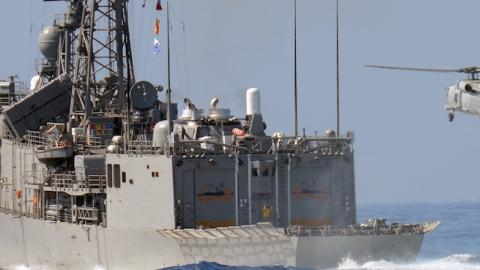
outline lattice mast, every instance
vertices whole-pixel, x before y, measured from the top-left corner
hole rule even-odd
[[[84,125],[91,116],[120,115],[129,110],[128,101],[128,90],[135,80],[128,23],[128,0],[83,0],[80,26],[78,30],[72,79],[73,82],[69,117],[69,127]]]

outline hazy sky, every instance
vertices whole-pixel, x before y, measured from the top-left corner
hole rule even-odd
[[[359,203],[480,200],[479,154],[480,150],[480,118],[457,114],[456,121],[449,123],[444,109],[445,87],[456,82],[463,75],[401,72],[363,69],[362,64],[382,64],[427,67],[461,67],[479,64],[480,39],[477,35],[479,0],[340,0],[341,16],[342,131],[353,130],[355,134],[357,195]],[[230,107],[235,114],[244,115],[244,90],[250,86],[262,89],[262,108],[269,132],[278,131],[293,133],[293,0],[170,0],[172,19],[172,61],[174,97],[179,100],[187,95],[200,106],[206,108],[212,96],[219,96],[221,105]],[[335,0],[298,0],[298,29],[300,126],[310,134],[335,127]],[[17,74],[26,82],[33,75],[33,60],[39,57],[37,46],[38,34],[42,26],[49,23],[53,14],[62,12],[64,3],[45,3],[39,0],[2,0],[0,56],[0,77]],[[166,79],[165,12],[157,13],[153,8],[156,1],[149,0],[146,9],[141,8],[142,0],[134,0],[130,2],[133,43],[137,78],[165,84]],[[162,21],[162,55],[152,55],[153,23],[157,14]]]

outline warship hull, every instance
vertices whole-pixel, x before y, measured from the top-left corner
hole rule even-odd
[[[195,263],[201,261],[212,261],[224,264],[256,266],[271,265],[286,265],[315,268],[327,268],[334,267],[344,258],[350,258],[361,261],[374,260],[378,258],[399,261],[413,260],[419,251],[423,238],[423,234],[384,235],[330,236],[318,236],[304,237],[288,236],[280,229],[265,225],[243,226],[200,231],[196,230],[171,231],[161,230],[137,230],[86,225],[82,226],[34,219],[1,213],[0,218],[1,233],[0,268],[12,265],[26,265],[34,267],[41,266],[50,269],[95,269],[99,267],[107,269],[157,269],[165,267]]]

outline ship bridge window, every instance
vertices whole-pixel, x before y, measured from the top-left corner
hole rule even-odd
[[[126,183],[126,172],[122,172],[122,183]]]
[[[113,167],[113,183],[115,188],[120,188],[120,165],[116,164],[114,164]]]

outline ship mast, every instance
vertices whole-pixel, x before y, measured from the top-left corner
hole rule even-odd
[[[339,0],[336,0],[336,109],[337,131],[336,133],[339,138],[340,135],[340,60],[339,53],[340,55],[339,39]]]
[[[299,138],[298,137],[298,86],[297,59],[297,0],[294,0],[294,129],[295,139]]]
[[[167,85],[168,83],[167,92],[167,119],[169,128],[169,132],[171,133],[173,128],[172,125],[171,104],[171,54],[170,33],[170,22],[169,5],[169,1],[167,0],[167,81],[168,79]]]
[[[83,125],[84,129],[89,119],[97,113],[105,114],[105,113],[121,115],[130,108],[125,102],[128,98],[128,91],[134,80],[134,71],[129,34],[127,1],[97,0],[83,0],[83,7],[75,52],[74,74],[71,79],[73,83],[70,106],[69,119],[69,128]],[[72,0],[72,4],[77,1]],[[127,122],[124,126],[128,126]]]

